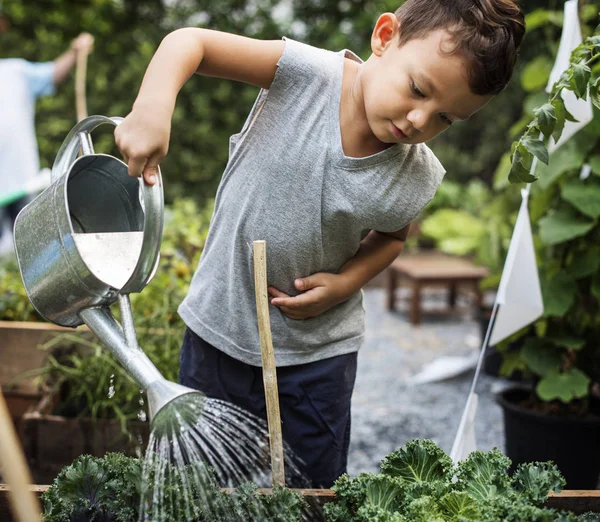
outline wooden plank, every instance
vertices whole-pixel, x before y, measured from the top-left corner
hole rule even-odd
[[[35,395],[39,392],[34,382],[34,377],[27,379],[21,380],[14,384],[8,385],[11,380],[24,372],[38,369],[45,364],[47,353],[39,349],[38,346],[48,341],[56,334],[79,331],[85,331],[85,329],[76,329],[62,327],[48,323],[0,321],[0,384],[4,391],[11,391],[24,394]]]
[[[600,490],[565,490],[557,494],[551,493],[546,502],[546,506],[562,510],[567,510],[579,514],[590,512],[600,513]]]

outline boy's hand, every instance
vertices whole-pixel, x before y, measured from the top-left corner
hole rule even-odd
[[[271,304],[278,307],[286,316],[292,319],[305,319],[317,316],[347,299],[351,294],[343,276],[336,274],[322,272],[314,274],[308,277],[296,279],[294,283],[296,288],[304,293],[291,297],[273,287],[268,287],[268,291],[271,298]]]
[[[127,165],[131,176],[143,176],[148,184],[153,185],[156,181],[156,175],[159,163],[167,155],[170,133],[171,111],[158,105],[149,105],[145,106],[134,106],[132,111],[116,128],[114,133],[116,143]]]

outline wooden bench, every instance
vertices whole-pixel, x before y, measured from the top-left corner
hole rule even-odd
[[[475,304],[480,307],[482,298],[478,283],[490,273],[487,268],[475,265],[467,259],[441,254],[417,254],[400,256],[388,268],[387,308],[394,311],[395,305],[395,292],[399,279],[405,279],[411,288],[409,319],[412,324],[416,325],[420,323],[422,318],[421,299],[421,289],[426,286],[446,286],[448,290],[448,303],[450,308],[454,308],[456,302],[457,288],[462,285],[468,285],[473,288],[475,295]]]

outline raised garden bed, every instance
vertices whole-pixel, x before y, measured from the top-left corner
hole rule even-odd
[[[149,435],[149,423],[139,421],[129,421],[127,425],[129,432],[135,434],[135,438],[131,438],[123,432],[119,420],[95,420],[88,418],[67,418],[59,416],[28,413],[22,418],[20,437],[27,462],[34,482],[42,484],[50,484],[62,468],[69,464],[78,457],[85,454],[100,457],[109,452],[121,452],[135,457],[138,449],[147,447]]]
[[[594,512],[600,512],[600,490],[565,490],[558,494],[551,494],[546,503],[548,507],[563,510],[567,510],[580,514],[591,511]],[[307,490],[297,490],[311,503],[322,505],[329,502],[335,502],[335,493],[329,489],[311,489]],[[0,484],[0,519],[3,522],[17,522],[13,516],[9,504],[8,495],[9,487],[4,484]],[[50,486],[42,485],[32,485],[31,489],[38,497],[47,490]]]

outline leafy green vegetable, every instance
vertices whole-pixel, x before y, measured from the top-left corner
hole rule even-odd
[[[333,486],[338,502],[325,505],[326,522],[551,522],[581,522],[594,519],[590,515],[578,516],[542,507],[550,491],[560,492],[565,483],[554,463],[533,463],[520,465],[512,477],[508,473],[511,461],[496,448],[488,452],[475,451],[465,460],[454,466],[449,457],[431,440],[416,439],[407,443],[406,447],[395,451],[383,459],[380,473],[372,474],[364,473],[354,478],[344,475]]]
[[[159,518],[155,516],[152,509],[154,500],[152,487],[146,489],[142,500],[142,460],[117,453],[109,453],[101,458],[87,455],[80,457],[61,471],[49,489],[42,496],[45,522],[137,522],[141,519],[159,522],[301,522],[306,503],[299,493],[283,488],[274,488],[272,493],[261,493],[253,483],[244,484],[231,493],[222,493],[213,474],[198,474],[191,465],[184,469],[178,479],[163,485],[164,491]],[[189,485],[189,496],[182,497],[184,482]],[[150,484],[154,476],[150,473]]]

